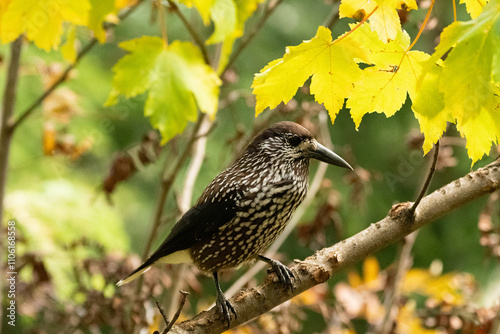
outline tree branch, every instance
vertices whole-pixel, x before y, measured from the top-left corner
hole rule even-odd
[[[11,51],[5,89],[4,92],[3,101],[0,118],[0,226],[3,230],[2,221],[3,223],[3,206],[7,177],[9,158],[10,145],[12,137],[12,129],[8,126],[8,121],[13,113],[16,100],[17,82],[19,71],[19,64],[23,40],[23,36],[19,36],[11,45]],[[0,292],[3,292],[3,281],[0,284]],[[4,258],[3,250],[0,250],[0,258]],[[3,314],[3,310],[0,310],[0,318]],[[0,333],[2,330],[0,327]]]
[[[5,188],[7,177],[8,163],[10,144],[13,132],[8,122],[13,113],[16,100],[17,82],[19,70],[19,64],[23,40],[23,36],[19,36],[11,45],[11,53],[6,81],[0,118],[0,223],[2,222],[3,210],[3,201]]]
[[[396,271],[393,279],[385,290],[384,299],[385,314],[382,323],[378,325],[375,333],[383,334],[392,332],[394,324],[397,318],[400,307],[400,300],[402,291],[403,281],[406,274],[411,267],[412,263],[411,251],[418,235],[418,230],[406,236],[403,240],[403,244],[396,259]],[[439,139],[434,148],[434,152],[432,161],[430,161],[428,174],[423,181],[422,187],[415,201],[410,209],[410,214],[413,216],[416,209],[429,188],[430,182],[435,171],[439,155]]]
[[[268,7],[266,7],[264,12],[258,23],[256,25],[245,37],[238,46],[231,56],[224,68],[221,72],[219,76],[222,78],[225,73],[234,63],[241,53],[250,43],[264,25],[268,19],[275,10],[281,3],[284,0],[278,0],[273,2],[271,1]]]
[[[198,32],[194,29],[188,20],[183,14],[178,7],[176,3],[171,0],[168,0],[169,7],[180,19],[193,39],[195,43],[199,48],[206,64],[210,64],[210,61],[207,50],[205,46],[205,42]]]
[[[367,256],[404,237],[412,232],[465,205],[500,188],[500,160],[493,163],[468,174],[446,185],[423,198],[420,204],[416,209],[414,220],[409,214],[412,202],[399,203],[393,206],[386,217],[353,236],[330,247],[320,250],[303,261],[297,261],[291,267],[297,278],[294,293],[281,287],[274,273],[267,276],[265,282],[257,287],[240,291],[231,301],[239,317],[231,323],[231,328],[244,323],[267,312],[273,308],[312,287],[328,280],[332,275],[361,260]],[[215,307],[210,310],[202,312],[193,318],[173,327],[171,333],[180,334],[208,334],[221,333],[226,330],[225,324],[220,321]]]

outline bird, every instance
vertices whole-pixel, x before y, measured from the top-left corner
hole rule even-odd
[[[126,277],[118,282],[118,286],[131,282],[147,271],[156,263],[191,263],[203,272],[213,276],[216,290],[216,305],[221,319],[229,328],[232,317],[237,318],[235,309],[223,293],[219,284],[218,273],[226,269],[238,267],[247,262],[259,259],[271,265],[269,271],[275,272],[281,284],[293,290],[294,273],[287,266],[276,260],[265,257],[262,253],[284,229],[298,206],[302,203],[307,194],[310,158],[352,170],[351,166],[342,158],[318,142],[306,128],[294,122],[280,121],[261,131],[229,166],[208,185],[192,208],[187,211],[173,227],[167,237],[155,252],[141,265]]]

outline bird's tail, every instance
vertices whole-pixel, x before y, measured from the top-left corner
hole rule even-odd
[[[130,282],[136,279],[140,276],[146,272],[151,268],[151,264],[149,265],[143,265],[139,267],[134,271],[126,277],[118,282],[116,285],[119,286],[121,286]]]

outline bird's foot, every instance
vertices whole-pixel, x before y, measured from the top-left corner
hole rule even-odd
[[[238,318],[236,312],[234,308],[227,298],[225,297],[223,293],[218,293],[216,299],[216,305],[219,312],[221,321],[226,322],[227,322],[227,329],[229,329],[231,318],[231,311],[234,315],[234,319]]]
[[[292,280],[295,280],[295,276],[292,270],[285,265],[278,261],[259,255],[259,258],[272,266],[268,270],[268,272],[275,272],[279,280],[285,287],[289,287],[293,294],[294,286]]]

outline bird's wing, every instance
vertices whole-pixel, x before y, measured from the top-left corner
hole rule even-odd
[[[283,192],[287,192],[293,184],[293,180],[283,180],[259,189],[255,188],[241,187],[232,193],[227,193],[221,200],[212,202],[211,200],[200,202],[187,211],[184,215],[175,225],[168,236],[159,248],[150,258],[155,262],[159,259],[175,252],[190,248],[198,242],[204,239],[210,239],[214,233],[218,233],[220,228],[235,218],[238,210],[237,200],[244,203],[255,199],[258,194],[263,192],[271,194],[275,196],[281,196]]]
[[[219,227],[224,225],[236,216],[236,201],[233,199],[227,199],[222,201],[214,202],[209,201],[198,203],[185,213],[179,221],[175,224],[170,233],[164,241],[159,247],[145,262],[126,277],[117,283],[119,286],[128,283],[147,271],[155,262],[172,254],[179,251],[185,250],[191,247],[197,242],[211,236]]]
[[[160,259],[178,251],[185,250],[191,247],[199,241],[210,237],[222,226],[227,223],[236,216],[236,201],[233,199],[227,199],[222,201],[214,202],[209,201],[200,203],[194,206],[182,216],[182,218],[175,224],[170,233],[164,241],[159,247],[145,262],[141,267],[145,267],[150,265]]]
[[[182,218],[175,224],[170,233],[164,241],[154,253],[139,267],[123,280],[118,283],[119,285],[127,283],[148,270],[151,265],[161,259],[179,251],[185,250],[190,248],[203,239],[209,239],[214,233],[218,233],[219,228],[230,222],[235,217],[238,210],[237,199],[242,202],[255,199],[257,194],[268,191],[268,190],[252,188],[252,189],[240,187],[232,193],[227,193],[224,197],[212,202],[210,198],[200,201],[182,216]],[[267,187],[284,190],[293,181],[281,181],[271,185],[267,185]]]

